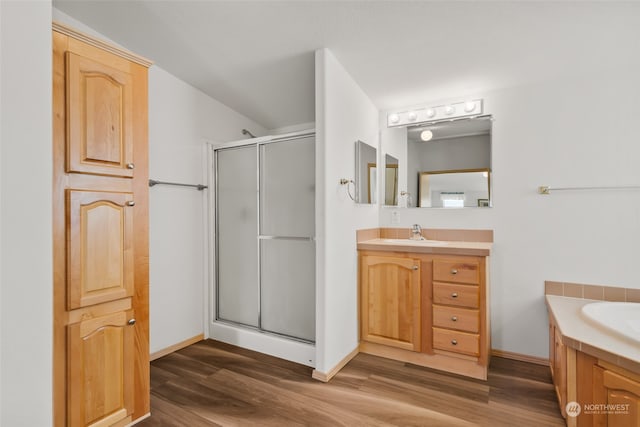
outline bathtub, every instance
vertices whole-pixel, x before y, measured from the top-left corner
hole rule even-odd
[[[595,302],[587,304],[582,307],[582,315],[592,323],[640,344],[640,303],[618,302]]]

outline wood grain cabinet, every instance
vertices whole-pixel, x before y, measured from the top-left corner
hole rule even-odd
[[[133,333],[130,322],[134,319],[132,309],[84,320],[68,325],[68,373],[69,377],[68,424],[83,426],[94,425],[99,422],[103,425],[111,425],[128,418],[133,413],[133,364],[134,360]]]
[[[66,106],[68,121],[67,156],[67,172],[74,172],[132,177],[134,172],[133,145],[134,114],[133,107],[133,89],[134,79],[130,72],[130,63],[97,50],[87,50],[79,54],[69,51],[65,52],[67,101]]]
[[[549,338],[550,342],[550,366],[560,410],[568,427],[640,427],[640,373],[633,372],[612,363],[587,354],[563,343],[563,336],[552,316],[550,316]],[[566,412],[573,409],[573,413]]]
[[[420,261],[415,259],[396,257],[367,255],[362,257],[361,262],[362,279],[361,284],[361,304],[362,338],[368,341],[418,352],[421,348],[420,335]]]
[[[551,373],[554,386],[560,409],[563,417],[567,419],[566,406],[569,401],[569,393],[571,393],[571,401],[575,401],[575,392],[572,385],[575,385],[575,372],[576,368],[575,359],[575,350],[568,348],[562,341],[562,336],[554,322],[552,320],[549,325],[549,334],[550,338],[549,347],[549,356]],[[567,384],[570,380],[571,384]]]
[[[640,376],[617,372],[610,368],[604,368],[600,366],[593,366],[593,393],[594,401],[607,406],[607,411],[598,411],[593,417],[594,425],[598,426],[633,427],[640,426]]]
[[[433,348],[472,356],[476,357],[480,355],[480,288],[480,261],[475,258],[457,257],[459,258],[433,259],[433,304],[432,308],[433,320]]]
[[[360,351],[453,372],[486,380],[490,349],[488,300],[486,269],[488,257],[480,256],[445,255],[418,253],[403,253],[366,250],[360,250],[359,254],[360,260],[360,328],[361,336]]]
[[[54,346],[54,426],[125,426],[149,414],[148,238],[147,77],[148,61],[54,23],[53,40],[53,136]]]

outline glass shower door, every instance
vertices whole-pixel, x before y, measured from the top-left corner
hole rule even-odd
[[[217,282],[217,318],[259,328],[259,270],[258,252],[256,247],[258,230],[258,200],[257,187],[258,171],[256,145],[234,148],[216,150],[216,260]]]
[[[261,313],[260,317],[261,329],[309,341],[315,341],[315,137],[302,138],[269,143],[260,146],[260,222],[259,226],[261,291],[260,296]]]

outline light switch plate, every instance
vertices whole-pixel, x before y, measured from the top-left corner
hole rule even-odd
[[[398,225],[400,222],[400,216],[399,211],[395,210],[391,212],[391,223],[395,225]]]

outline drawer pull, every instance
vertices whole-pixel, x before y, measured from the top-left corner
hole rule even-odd
[[[458,320],[457,316],[452,316],[451,319],[454,323],[455,322]]]
[[[417,270],[420,268],[416,265],[414,265],[413,267],[412,265],[412,270]]]
[[[456,269],[452,269],[451,272],[452,275],[456,275],[458,272],[458,270]]]
[[[451,294],[452,299],[453,298],[457,298],[458,297],[458,293],[454,292]]]
[[[452,339],[451,342],[451,344],[455,346],[456,345],[458,344],[457,341],[458,340]]]
[[[131,170],[135,168],[135,167],[134,163],[127,163],[126,166],[126,168]]]
[[[126,206],[132,207],[135,206],[135,202],[133,201],[127,201],[126,204]]]

